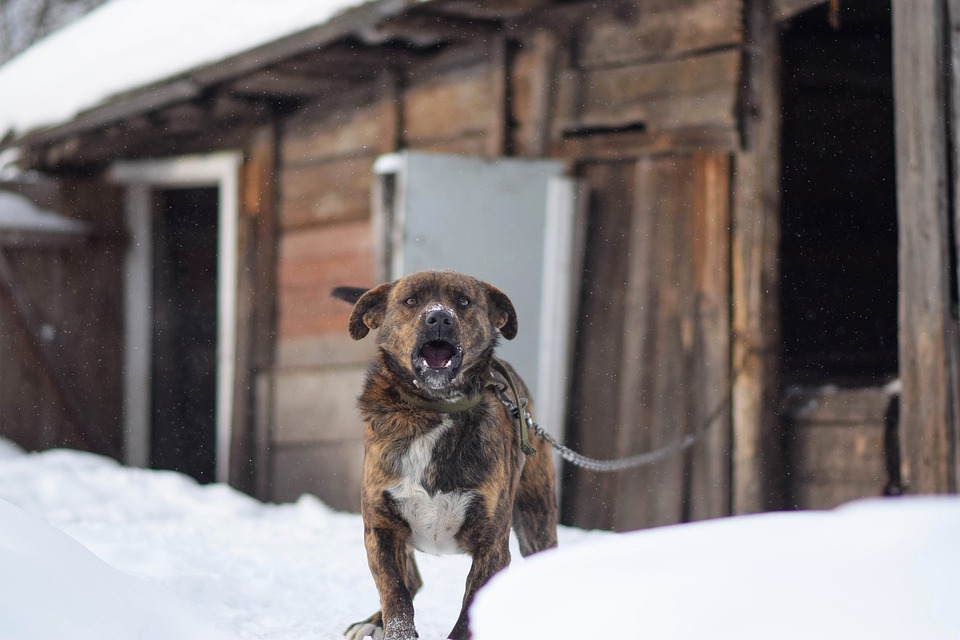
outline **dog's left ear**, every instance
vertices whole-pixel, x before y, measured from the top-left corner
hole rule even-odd
[[[368,291],[359,297],[351,314],[348,325],[350,335],[355,340],[360,340],[368,334],[369,330],[379,328],[384,320],[388,297],[393,285],[389,283],[380,285]]]
[[[482,284],[486,292],[489,308],[489,315],[491,323],[500,330],[501,335],[506,339],[511,340],[517,335],[518,327],[517,315],[513,305],[509,298],[501,291],[495,287],[484,282]]]

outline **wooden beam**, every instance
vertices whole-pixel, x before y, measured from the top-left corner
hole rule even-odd
[[[900,445],[903,482],[910,493],[956,492],[958,488],[956,450],[958,419],[956,412],[957,319],[951,315],[949,207],[946,99],[944,56],[947,47],[944,40],[946,15],[944,0],[918,0],[908,3],[893,2],[893,27],[894,91],[896,123],[899,248],[899,357],[902,388],[900,416]]]
[[[509,154],[509,139],[511,126],[510,97],[509,43],[505,34],[500,32],[491,40],[491,68],[490,75],[492,102],[493,109],[487,146],[487,156],[493,159]]]
[[[783,454],[780,444],[780,428],[778,411],[779,331],[778,267],[779,221],[780,124],[779,47],[778,31],[768,0],[751,0],[746,7],[746,43],[742,72],[745,90],[741,99],[744,148],[735,155],[734,207],[732,220],[733,368],[733,459],[732,508],[734,513],[746,513],[778,508]]]

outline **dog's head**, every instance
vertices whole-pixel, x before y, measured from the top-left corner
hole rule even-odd
[[[381,349],[412,375],[416,385],[437,395],[454,394],[464,389],[471,374],[488,365],[499,334],[508,339],[514,339],[518,327],[516,313],[510,299],[497,288],[466,275],[445,271],[422,271],[374,288],[361,294],[355,289],[333,295],[346,300],[357,299],[349,321],[350,335],[356,340],[363,339],[371,329],[380,329],[378,343]]]

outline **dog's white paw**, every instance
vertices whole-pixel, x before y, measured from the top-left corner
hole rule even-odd
[[[354,624],[346,631],[344,635],[347,640],[363,640],[367,638],[374,640],[383,640],[384,636],[384,630],[382,626],[369,622],[365,621]]]

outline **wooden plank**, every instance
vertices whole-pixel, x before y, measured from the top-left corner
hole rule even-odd
[[[739,50],[724,50],[677,60],[601,69],[584,72],[581,89],[572,96],[579,102],[574,121],[566,124],[567,131],[597,128],[615,128],[641,124],[648,132],[689,127],[735,127],[739,75],[741,54]]]
[[[320,224],[327,224],[363,220],[369,217],[372,176],[372,166],[375,159],[374,154],[308,165],[301,165],[285,168],[280,175],[280,188],[283,194],[279,213],[281,226],[285,231]]]
[[[854,425],[866,423],[883,424],[893,393],[882,388],[863,388],[861,389],[800,389],[789,393],[786,400],[784,412],[793,423],[834,423]]]
[[[953,361],[957,353],[957,323],[950,313],[949,244],[946,137],[944,46],[944,4],[937,0],[919,0],[911,3],[893,3],[894,96],[896,105],[896,125],[900,291],[899,318],[899,361],[902,390],[900,440],[903,479],[910,493],[954,492],[958,489],[956,450],[958,419],[954,406],[958,391]]]
[[[268,473],[263,465],[263,444],[258,433],[258,403],[270,404],[273,399],[263,394],[256,384],[257,373],[272,366],[275,346],[276,254],[277,215],[276,211],[277,135],[273,125],[266,125],[255,133],[247,146],[241,172],[238,237],[237,330],[229,470],[231,485],[249,493],[259,491],[260,476]]]
[[[270,499],[277,502],[294,501],[307,492],[337,510],[359,512],[360,491],[362,476],[363,446],[361,438],[353,441],[317,444],[307,444],[301,443],[277,446],[274,453],[274,475]]]
[[[550,154],[565,157],[572,157],[582,161],[610,161],[625,160],[645,155],[652,155],[674,152],[726,151],[733,152],[739,148],[740,138],[736,129],[729,127],[694,127],[668,131],[593,131],[579,135],[569,135],[552,143],[550,150]]]
[[[376,350],[375,342],[371,340],[353,341],[348,335],[345,323],[341,333],[327,333],[283,338],[277,346],[276,370],[280,372],[284,369],[311,368],[357,365],[365,365],[373,361]],[[347,309],[351,308],[346,303],[342,303]]]
[[[342,285],[369,286],[374,285],[372,234],[369,221],[361,221],[285,233],[280,241],[279,268],[278,274],[279,300],[278,338],[282,340],[326,333],[342,335],[347,324],[351,310],[349,305],[330,297],[329,293],[334,287]]]
[[[555,35],[544,29],[533,34],[529,43],[520,49],[513,59],[512,74],[512,116],[516,121],[515,137],[518,142],[517,151],[521,156],[537,158],[545,155],[550,138],[554,99],[558,70],[558,43]]]
[[[490,122],[487,139],[486,155],[490,160],[509,154],[511,124],[510,101],[510,61],[509,42],[504,32],[499,32],[490,40],[490,93],[491,99]]]
[[[616,455],[615,440],[619,421],[619,387],[615,383],[618,372],[622,341],[625,334],[624,294],[628,279],[626,259],[627,239],[624,230],[629,227],[634,178],[633,163],[605,163],[585,166],[580,176],[591,188],[579,316],[572,377],[569,421],[565,431],[569,442],[575,449],[593,457],[611,458]],[[563,466],[562,519],[567,524],[587,528],[611,528],[615,526],[613,497],[616,486],[615,475],[592,473],[567,464]]]
[[[403,105],[405,138],[409,146],[417,146],[419,142],[442,139],[451,139],[478,133],[488,137],[491,119],[497,108],[491,90],[490,64],[488,60],[472,66],[445,72],[426,81],[416,83],[405,90]]]
[[[363,436],[363,424],[356,406],[356,399],[362,389],[367,366],[354,366],[312,370],[291,370],[279,371],[275,377],[276,390],[273,438],[275,444],[304,442],[334,442],[355,440]]]
[[[693,356],[691,385],[693,402],[691,420],[693,429],[707,428],[702,443],[695,446],[687,456],[689,481],[685,519],[694,520],[731,515],[731,420],[730,416],[731,382],[730,247],[731,157],[725,153],[699,153],[694,156],[688,191],[692,196],[693,236],[690,240],[693,262],[695,295]]]
[[[752,0],[747,5],[747,55],[745,60],[742,126],[745,146],[735,157],[734,205],[732,223],[733,368],[736,373],[733,389],[733,513],[747,513],[778,508],[781,488],[782,451],[779,445],[778,388],[779,354],[777,348],[779,318],[778,283],[780,126],[779,107],[779,61],[778,32],[767,2]]]
[[[740,0],[722,0],[715,2],[700,0],[656,0],[634,3],[627,9],[602,11],[583,23],[579,36],[579,65],[585,68],[619,65],[647,59],[676,57],[693,52],[738,45],[742,42],[741,4]]]
[[[346,105],[331,110],[328,104],[311,106],[285,122],[281,143],[280,159],[285,170],[302,165],[311,165],[322,161],[360,155],[371,155],[382,150],[386,123],[382,102]],[[387,83],[394,74],[384,74],[384,78]]]

